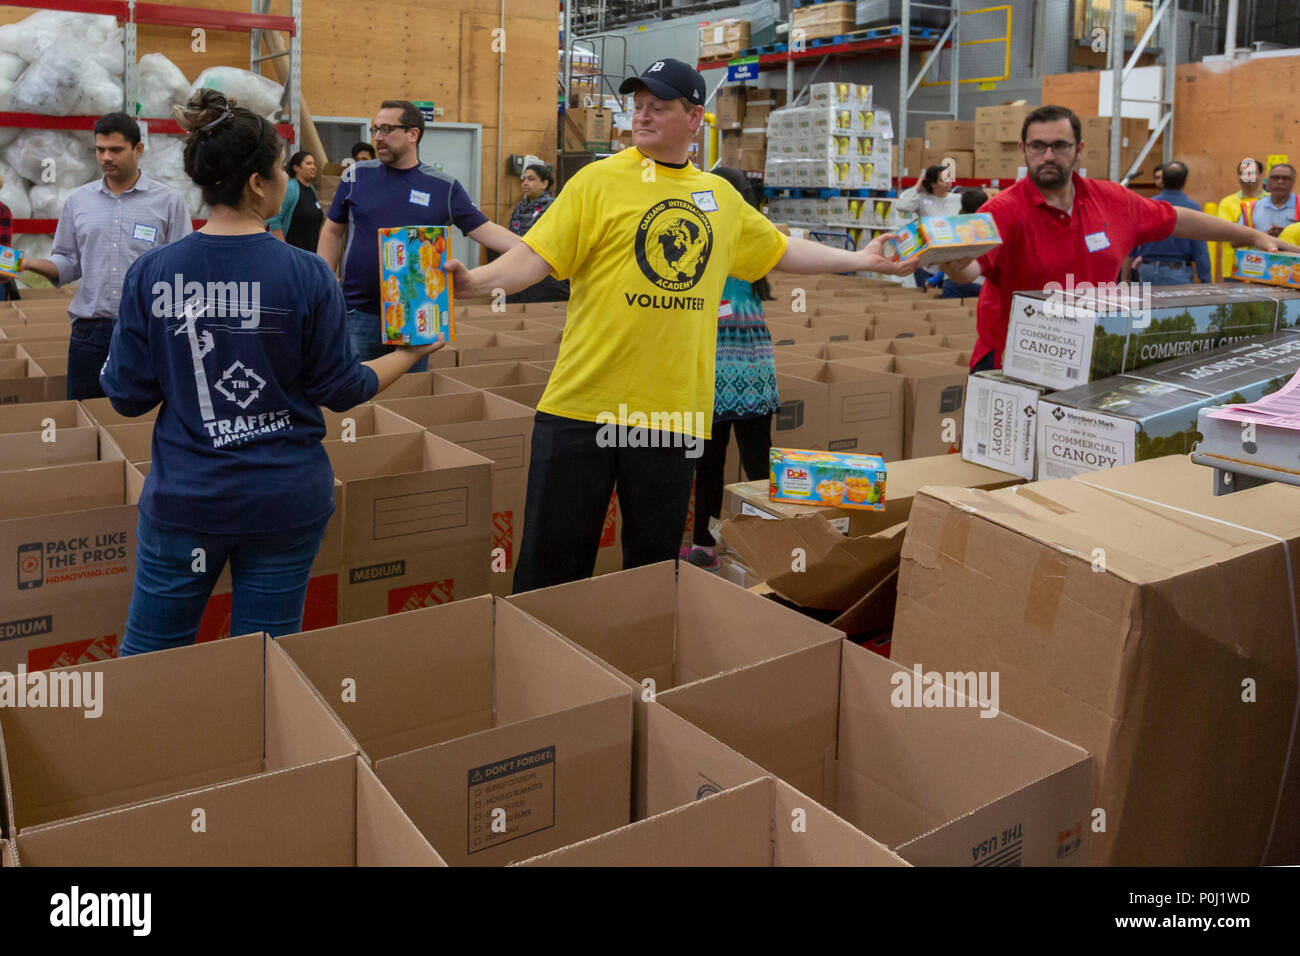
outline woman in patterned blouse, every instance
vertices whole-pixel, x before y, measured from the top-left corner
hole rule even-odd
[[[509,217],[508,228],[521,237],[540,218],[556,197],[550,192],[554,184],[554,177],[550,168],[539,163],[529,163],[520,178],[524,197],[516,206]],[[507,303],[567,301],[569,297],[569,283],[548,276],[535,285],[507,297]]]

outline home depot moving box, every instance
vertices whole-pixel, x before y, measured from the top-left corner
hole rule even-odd
[[[591,836],[629,821],[633,689],[521,612],[487,595],[398,616],[283,638],[279,642],[358,741],[377,774],[444,859],[455,865],[499,865]]]
[[[504,595],[511,593],[519,539],[522,535],[532,432],[535,410],[483,391],[458,394],[391,400],[384,407],[437,435],[492,461],[491,485],[492,529],[491,562],[493,594]]]
[[[877,454],[892,462],[902,457],[904,430],[904,382],[900,377],[833,361],[783,365],[782,374],[817,383],[820,387],[816,400],[824,407],[827,439],[825,445],[805,447],[865,454]],[[800,448],[804,446],[780,444],[780,447]]]
[[[1091,806],[1105,811],[1105,831],[1093,834],[1093,862],[1117,865],[1249,865],[1300,862],[1300,764],[1293,750],[1297,683],[1294,555],[1300,539],[1300,516],[1291,487],[1271,484],[1216,498],[1206,469],[1172,456],[1101,472],[992,492],[932,487],[916,497],[902,557],[892,657],[904,667],[919,662],[934,670],[999,669],[1003,710],[1089,749],[1096,757]]]
[[[80,708],[0,708],[0,737],[10,833],[15,834],[18,863],[31,866],[332,865],[437,865],[441,862],[356,754],[355,745],[283,653],[261,634],[68,668],[45,674],[83,690]],[[99,713],[87,716],[88,689]]]
[[[0,669],[11,671],[20,663],[30,671],[114,657],[122,634],[134,580],[138,496],[143,486],[143,476],[123,459],[111,459],[0,473]],[[105,448],[105,455],[115,456],[114,450]]]
[[[38,402],[0,408],[0,469],[8,471],[99,460],[98,433],[92,421],[76,402],[59,401],[46,403]]]
[[[344,519],[339,584],[339,621],[350,622],[485,593],[489,590],[491,461],[436,436],[425,432],[362,437],[353,442],[331,441],[323,442],[342,490]]]
[[[970,695],[946,688],[934,676],[906,670],[851,642],[841,639],[659,693],[656,699],[916,865],[993,866],[1081,864],[1085,860],[1092,760],[1085,751],[998,710],[993,676],[961,675]]]
[[[594,867],[629,866],[715,867],[732,866],[907,866],[906,861],[781,781],[767,776],[588,840],[523,861],[520,866],[571,866]],[[801,816],[806,828],[796,833],[789,824],[792,818]]]

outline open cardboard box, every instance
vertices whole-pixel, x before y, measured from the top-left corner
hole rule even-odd
[[[794,344],[773,348],[776,364],[828,360],[840,358],[849,358],[878,353],[878,349],[871,349],[871,343],[861,342],[812,343]]]
[[[17,863],[38,866],[91,866],[440,864],[436,855],[356,756],[355,744],[279,649],[261,634],[68,668],[58,671],[67,686],[93,687],[98,716],[88,718],[85,708],[7,708],[0,711],[0,745],[10,834],[14,835]]]
[[[903,457],[904,421],[904,381],[897,377],[870,370],[862,366],[834,361],[823,361],[800,364],[783,364],[780,369],[784,376],[797,378],[818,384],[804,400],[819,402],[826,426],[826,441],[824,446],[787,445],[778,430],[779,447],[802,448],[806,447],[854,453],[879,455],[889,462]],[[868,361],[871,356],[860,356]]]
[[[426,431],[361,437],[352,442],[324,441],[337,480],[342,483],[343,525],[339,587],[339,621],[349,622],[484,593],[490,589],[491,533],[491,461]]]
[[[439,378],[450,379],[477,388],[484,388],[519,385],[548,384],[549,372],[530,364],[521,362],[511,362],[482,365],[451,369],[435,373]]]
[[[400,416],[385,407],[372,402],[360,405],[340,414],[322,408],[326,426],[325,440],[352,440],[358,438],[392,434],[415,433],[422,431],[420,426]]]
[[[669,688],[692,683],[714,675],[838,639],[838,633],[797,613],[752,594],[688,564],[663,562],[610,575],[522,593],[506,599],[607,667],[636,690],[643,704]],[[635,784],[638,816],[644,816],[647,782],[645,723],[638,709]]]
[[[44,401],[46,392],[44,375],[38,364],[18,353],[16,344],[11,344],[6,348],[14,348],[13,357],[5,357],[0,353],[0,405],[39,402]],[[0,336],[4,336],[4,329],[0,328]],[[0,337],[0,345],[5,341]]]
[[[627,823],[629,814],[633,701],[630,687],[523,612],[487,595],[408,614],[281,638],[278,642],[360,744],[361,752],[444,859],[454,865],[498,865],[564,845]],[[499,808],[503,812],[501,832],[492,827]]]
[[[503,596],[511,593],[517,554],[517,543],[523,532],[525,497],[535,410],[481,390],[465,393],[386,401],[383,407],[436,435],[491,460],[492,592]]]
[[[150,462],[152,458],[152,438],[155,422],[151,420],[108,426],[98,426],[101,447],[115,447],[116,451],[129,462],[138,465]]]
[[[969,376],[969,369],[956,363],[960,356],[950,352],[919,356],[887,355],[841,360],[830,364],[843,365],[892,373],[904,380],[905,431],[902,457],[907,459],[960,452],[966,380]]]
[[[470,391],[471,387],[455,381],[434,379],[437,372],[431,370],[423,372],[407,372],[392,385],[376,394],[370,402],[374,403],[393,399]],[[454,355],[445,348],[433,355],[449,354],[453,356],[453,364],[437,366],[440,372],[443,368],[454,367]]]
[[[546,354],[547,348],[542,344],[515,337],[509,333],[466,333],[460,335],[442,351],[456,355],[456,366],[465,366],[500,362],[553,360],[555,356]]]
[[[80,400],[80,404],[96,425],[108,426],[156,421],[161,405],[140,416],[124,416],[114,410],[109,399],[105,398],[84,399]]]
[[[1083,750],[954,690],[946,693],[943,683],[906,670],[851,642],[839,640],[659,693],[658,701],[916,865],[974,866],[1063,865],[1084,863],[1090,818],[1091,757]],[[900,694],[903,688],[921,695],[938,693],[943,706],[913,705]]]
[[[0,469],[8,471],[99,460],[98,434],[92,421],[76,402],[60,401],[56,402],[39,402],[0,407]]]

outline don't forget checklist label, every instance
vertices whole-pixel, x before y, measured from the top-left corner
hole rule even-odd
[[[468,806],[467,853],[474,854],[555,825],[555,747],[547,747],[472,768],[468,771]]]

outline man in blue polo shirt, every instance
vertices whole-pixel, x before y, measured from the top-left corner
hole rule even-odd
[[[501,254],[521,241],[505,227],[493,223],[474,205],[459,182],[419,160],[419,145],[424,129],[424,115],[410,101],[384,100],[372,127],[379,159],[359,162],[347,169],[321,230],[317,252],[333,270],[343,256],[343,290],[348,310],[349,338],[362,361],[372,360],[392,349],[381,344],[378,229],[412,225],[455,226],[466,236]],[[427,369],[427,359],[421,359],[411,371]]]
[[[1140,279],[1153,285],[1175,285],[1190,284],[1196,281],[1206,283],[1213,282],[1207,242],[1172,236],[1165,239],[1140,245],[1133,250],[1134,264],[1140,269]],[[1184,163],[1175,160],[1162,166],[1162,191],[1150,198],[1176,206],[1199,211],[1200,207],[1184,191],[1189,169]]]

